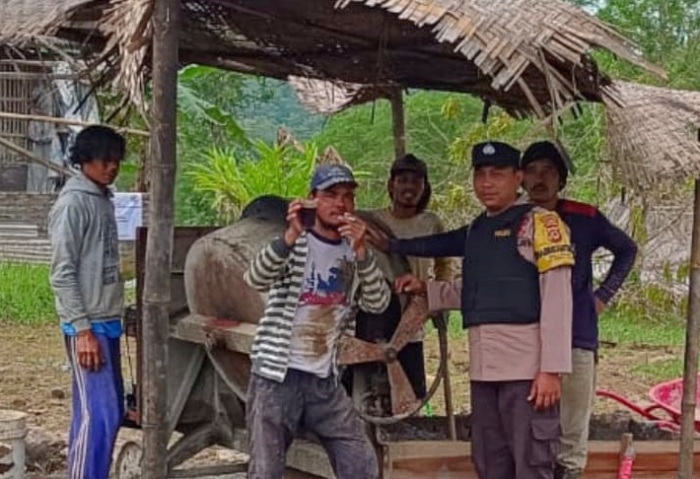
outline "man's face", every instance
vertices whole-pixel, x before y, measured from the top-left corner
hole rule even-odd
[[[473,187],[478,198],[487,210],[492,211],[499,211],[506,208],[516,201],[517,197],[517,191],[522,181],[523,177],[522,172],[514,168],[510,167],[481,166],[475,169],[473,176]]]
[[[529,196],[532,202],[539,205],[548,203],[555,200],[558,196],[561,184],[561,178],[555,164],[550,159],[538,159],[528,164],[524,169],[524,176],[523,185]]]
[[[83,164],[81,168],[84,175],[97,184],[102,187],[105,188],[114,182],[119,172],[121,162],[117,159],[104,160],[96,159]]]
[[[389,193],[394,204],[404,207],[411,208],[416,208],[425,190],[425,180],[423,176],[415,172],[405,171],[396,174],[390,181],[388,187]]]
[[[312,195],[317,201],[317,219],[323,226],[331,228],[336,228],[342,225],[341,220],[345,213],[354,213],[355,209],[355,185],[341,183],[324,190],[318,190]]]

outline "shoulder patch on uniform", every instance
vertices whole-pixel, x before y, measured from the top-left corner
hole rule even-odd
[[[537,211],[533,213],[534,219],[533,246],[535,258],[538,270],[542,273],[558,267],[567,266],[573,266],[574,262],[574,256],[570,238],[570,233],[568,228],[556,212],[539,212]]]
[[[559,208],[562,213],[575,214],[591,217],[591,218],[595,217],[599,210],[594,206],[589,204],[568,200],[562,200]]]

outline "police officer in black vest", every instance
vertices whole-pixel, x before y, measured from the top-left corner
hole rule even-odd
[[[480,479],[552,479],[559,435],[559,402],[561,387],[560,375],[571,371],[571,267],[574,263],[568,230],[556,214],[534,206],[517,194],[523,177],[520,167],[520,152],[510,145],[498,142],[487,142],[474,146],[472,153],[474,191],[486,210],[469,225],[447,233],[409,240],[391,240],[389,251],[412,256],[440,257],[463,256],[462,281],[426,283],[409,275],[397,279],[395,287],[400,291],[427,295],[431,311],[461,309],[464,327],[469,330],[470,371],[472,415],[472,457]],[[374,241],[380,249],[382,241]]]

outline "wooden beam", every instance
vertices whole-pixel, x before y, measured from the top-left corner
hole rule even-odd
[[[72,176],[74,173],[68,169],[55,164],[41,158],[29,151],[4,138],[0,137],[0,145],[24,157],[32,162],[36,163],[60,174]]]
[[[37,72],[10,72],[4,71],[0,73],[0,80],[6,79],[11,80],[75,80],[77,79],[76,75],[68,74],[57,74]]]
[[[15,113],[4,112],[0,111],[0,118],[21,120],[28,121],[37,121],[57,124],[79,126],[92,126],[96,124],[94,123],[80,120],[76,120],[57,117],[38,115],[30,115]],[[110,127],[118,132],[132,134],[140,136],[149,137],[150,133],[147,131],[137,129],[107,125],[103,125]]]
[[[248,354],[251,349],[257,326],[256,324],[245,323],[199,315],[190,315],[178,320],[176,325],[171,329],[171,336],[184,341],[214,347],[224,347],[228,350]]]
[[[695,179],[695,190],[694,214],[691,247],[690,266],[690,278],[684,368],[682,406],[681,437],[678,479],[692,479],[694,475],[693,447],[694,443],[697,390],[697,384],[700,332],[700,180]]]
[[[420,479],[428,477],[443,477],[447,479],[477,479],[471,459],[471,443],[462,441],[402,441],[385,444],[386,455],[384,478]],[[634,467],[634,478],[657,479],[674,479],[677,469],[678,441],[635,441],[636,457]],[[615,477],[618,469],[620,441],[589,441],[589,463],[583,479],[601,479]],[[692,458],[697,466],[700,462],[700,453],[695,453]],[[696,442],[695,449],[700,452],[699,446]]]
[[[152,22],[153,28],[152,85],[153,89],[152,106],[153,132],[150,145],[151,167],[149,234],[146,247],[142,326],[143,336],[143,420],[142,425],[144,444],[142,475],[143,479],[163,479],[167,472],[167,447],[169,438],[167,420],[167,381],[169,318],[169,305],[171,297],[171,263],[173,239],[174,193],[176,170],[176,133],[177,76],[181,7],[180,0],[156,0]]]
[[[212,466],[184,469],[176,469],[169,472],[166,479],[187,478],[192,478],[214,476],[226,475],[245,472],[247,471],[247,466],[246,462],[241,464]]]
[[[393,129],[394,141],[395,157],[398,158],[403,157],[406,153],[405,120],[402,90],[397,89],[390,95],[390,100],[392,109]]]

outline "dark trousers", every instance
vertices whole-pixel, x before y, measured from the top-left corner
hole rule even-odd
[[[533,406],[527,399],[533,381],[509,381],[495,382],[471,381],[472,423],[472,457],[479,479],[553,479],[560,432],[559,406],[543,410],[535,410]]]
[[[356,412],[350,399],[333,377],[323,379],[311,374],[289,369],[283,384],[252,374],[249,387],[246,416],[250,444],[249,479],[282,479],[285,469],[285,455],[294,438],[302,429],[316,435],[329,456],[331,465],[337,479],[375,479],[379,477],[378,464],[376,454],[364,431],[364,425]]]

